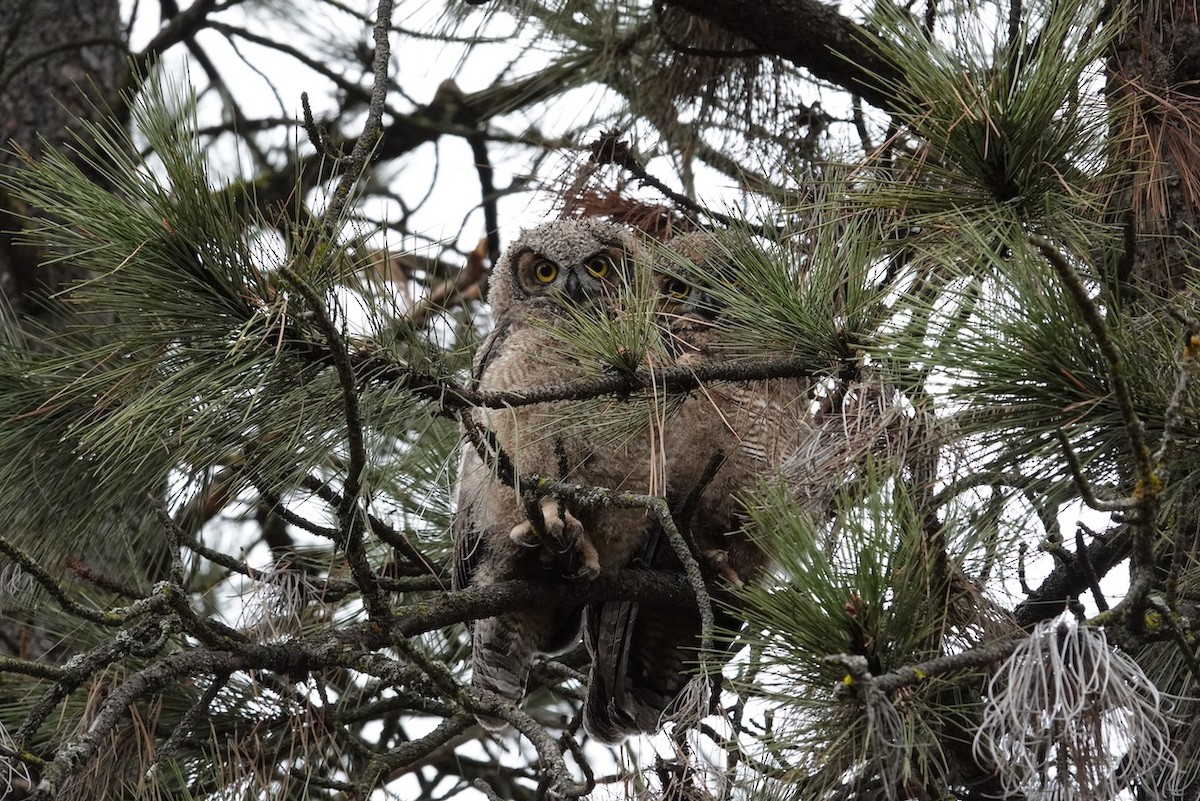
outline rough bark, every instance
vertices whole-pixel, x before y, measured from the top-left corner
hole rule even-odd
[[[10,170],[26,154],[36,159],[50,146],[69,151],[82,121],[99,122],[116,105],[117,89],[125,76],[127,54],[118,0],[0,0],[0,171]],[[41,250],[21,242],[24,230],[35,224],[40,212],[0,192],[0,296],[14,317],[0,316],[1,333],[12,337],[15,327],[25,334],[28,347],[36,354],[47,336],[68,327],[80,312],[54,295],[65,286],[87,276],[68,260],[45,264]],[[56,537],[62,552],[110,577],[143,576],[165,565],[165,544],[142,492],[136,498],[99,498],[105,522],[80,541],[65,541],[62,532],[32,532],[34,536]],[[0,615],[0,652],[59,661],[69,657],[51,635],[43,632],[31,610],[6,607]],[[25,525],[22,509],[6,509],[2,519],[7,534]],[[137,547],[122,547],[108,538],[115,535],[137,538]],[[62,510],[64,520],[84,510]],[[62,571],[63,563],[47,566]]]
[[[43,140],[56,147],[69,142],[79,119],[98,120],[113,102],[124,71],[127,56],[117,0],[0,0],[0,97],[0,140],[5,144],[0,154],[0,171],[9,168],[19,159],[12,150],[21,149],[36,157],[43,149]],[[49,293],[80,274],[67,263],[41,267],[38,252],[15,241],[17,232],[27,223],[20,218],[38,212],[16,206],[10,198],[0,196],[0,290],[15,312],[48,320],[54,307],[44,304]]]
[[[1200,176],[1195,169],[1200,152],[1195,140],[1200,129],[1200,104],[1194,83],[1200,79],[1200,22],[1195,4],[1178,0],[1142,0],[1130,10],[1132,22],[1125,34],[1115,44],[1111,60],[1110,97],[1121,103],[1114,124],[1114,139],[1127,150],[1128,157],[1141,167],[1121,200],[1130,207],[1128,223],[1131,227],[1129,241],[1136,244],[1127,257],[1122,277],[1156,298],[1166,298],[1184,289],[1188,279],[1195,280],[1194,255],[1200,223]]]

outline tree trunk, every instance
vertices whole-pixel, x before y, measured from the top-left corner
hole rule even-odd
[[[1183,290],[1195,271],[1192,265],[1200,222],[1200,144],[1200,103],[1194,84],[1200,77],[1200,28],[1195,4],[1178,0],[1143,0],[1128,10],[1133,20],[1127,33],[1116,43],[1111,62],[1110,96],[1119,102],[1119,115],[1114,120],[1114,139],[1130,152],[1140,171],[1132,177],[1132,193],[1121,200],[1129,204],[1132,252],[1127,253],[1122,278],[1133,284],[1135,298],[1145,292],[1161,300]]]
[[[82,122],[125,117],[112,114],[125,73],[128,55],[117,0],[0,0],[0,136],[6,144],[0,154],[0,171],[8,171],[21,160],[20,152],[37,159],[48,145],[69,152]],[[95,502],[105,509],[106,523],[72,539],[67,523],[85,510],[62,509],[62,527],[33,516],[28,524],[21,509],[5,509],[2,533],[21,542],[50,543],[58,559],[74,557],[96,573],[138,585],[161,575],[166,556],[165,541],[144,491],[130,498],[104,497]],[[0,190],[0,294],[3,300],[0,318],[0,333],[12,339],[24,335],[24,346],[35,354],[45,352],[45,338],[66,329],[81,311],[58,299],[55,293],[86,275],[68,260],[44,265],[44,252],[22,242],[22,230],[37,225],[38,209],[27,207]],[[71,646],[38,622],[39,613],[13,600],[0,613],[0,651],[61,661],[70,655]],[[45,565],[56,572],[66,569],[61,561]]]
[[[5,144],[0,156],[0,170],[8,170],[19,158],[11,151],[22,150],[36,158],[43,151],[43,140],[56,147],[71,141],[71,131],[79,126],[78,119],[96,121],[116,102],[117,89],[126,69],[127,48],[120,20],[118,0],[0,0],[0,109],[0,138]],[[10,198],[0,195],[0,291],[14,312],[55,326],[54,319],[62,316],[62,306],[47,299],[64,284],[82,276],[68,262],[39,267],[40,255],[36,249],[19,244],[17,233],[30,222],[23,216],[36,216],[38,211],[21,207]]]

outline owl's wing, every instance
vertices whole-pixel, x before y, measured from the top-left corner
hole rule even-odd
[[[471,445],[464,441],[461,451],[458,480],[456,488],[456,509],[452,524],[453,552],[452,588],[457,591],[468,587],[484,556],[486,535],[481,504],[483,500],[482,478],[485,472],[482,461]]]
[[[462,439],[456,491],[456,510],[452,525],[453,555],[452,587],[457,590],[468,586],[483,558],[485,547],[485,511],[479,508],[484,501],[484,492],[487,474],[483,461],[464,435]],[[487,368],[500,349],[511,328],[507,322],[501,322],[488,334],[475,353],[468,387],[474,389],[478,387]]]
[[[511,319],[507,319],[498,322],[496,326],[485,338],[478,348],[473,358],[470,384],[471,388],[477,388],[487,368],[494,357],[498,355],[505,340],[512,329]]]

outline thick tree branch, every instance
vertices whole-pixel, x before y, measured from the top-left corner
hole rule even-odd
[[[1059,561],[1051,573],[1033,593],[1016,607],[1014,615],[1020,625],[1027,630],[1040,621],[1055,617],[1062,612],[1070,599],[1077,598],[1090,588],[1092,576],[1102,577],[1113,567],[1129,555],[1132,542],[1131,526],[1126,525],[1115,531],[1094,539],[1087,545],[1086,554],[1068,563]]]
[[[780,56],[809,71],[816,78],[836,84],[877,106],[887,109],[894,109],[898,98],[880,88],[888,83],[900,82],[902,77],[891,63],[881,57],[879,48],[869,45],[875,33],[838,13],[835,6],[812,0],[766,0],[749,3],[738,0],[665,0],[668,4],[713,22],[752,42],[764,51]]]

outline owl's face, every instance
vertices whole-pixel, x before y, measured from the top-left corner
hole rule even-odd
[[[511,263],[514,285],[527,298],[550,296],[580,306],[588,305],[601,298],[615,296],[624,281],[626,254],[620,247],[605,247],[577,258],[556,259],[554,253],[547,253],[533,247],[527,247],[513,253]]]
[[[722,305],[702,281],[691,275],[685,277],[673,272],[669,274],[663,273],[656,274],[655,279],[659,298],[658,309],[668,329],[672,331],[703,329],[711,327],[720,316]]]
[[[716,288],[718,284],[730,285],[735,281],[733,269],[720,246],[707,233],[698,232],[675,237],[666,245],[675,255],[665,255],[659,259],[659,268],[655,270],[654,279],[658,297],[658,309],[668,330],[674,333],[707,329],[712,327],[724,310],[724,302]]]
[[[583,307],[598,305],[615,298],[626,281],[633,244],[628,234],[618,226],[595,219],[586,218],[549,222],[523,232],[495,267],[489,288],[489,301],[498,320],[511,313],[549,308],[562,303]]]

